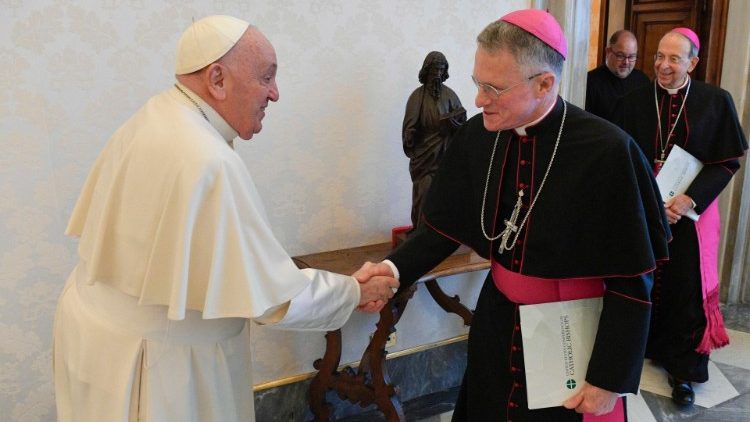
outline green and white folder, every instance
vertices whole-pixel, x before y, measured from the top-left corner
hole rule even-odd
[[[542,304],[520,306],[520,315],[529,409],[535,409],[559,406],[578,391],[585,380],[588,365],[597,331],[602,305],[602,298],[583,299]]]
[[[683,194],[689,187],[692,182],[701,170],[703,166],[702,162],[680,147],[674,144],[663,166],[656,177],[657,184],[664,202],[679,194]],[[684,215],[695,221],[699,220],[699,216],[692,208]]]

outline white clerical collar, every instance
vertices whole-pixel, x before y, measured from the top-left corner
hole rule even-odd
[[[688,84],[690,77],[691,76],[687,75],[686,76],[683,83],[679,87],[675,88],[667,88],[662,85],[657,78],[657,82],[660,87],[665,90],[671,95],[675,95],[679,90],[683,88]]]
[[[521,126],[517,128],[513,129],[519,136],[526,136],[526,128],[531,127],[535,125],[545,118],[552,110],[556,106],[557,101],[555,100],[549,108],[543,113],[541,117],[527,124]]]
[[[218,113],[199,96],[184,85],[178,82],[176,85],[175,90],[177,90],[177,97],[182,99],[186,103],[190,105],[190,107],[194,108],[196,113],[200,114],[205,113],[205,116],[209,123],[216,129],[229,145],[233,147],[233,140],[238,136],[238,132],[233,129]],[[198,104],[198,108],[193,104],[190,101],[186,96],[179,92],[180,89]]]

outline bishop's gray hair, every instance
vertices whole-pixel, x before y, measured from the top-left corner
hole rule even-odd
[[[477,38],[477,42],[480,47],[491,53],[501,50],[508,51],[515,57],[516,61],[530,73],[542,71],[551,71],[560,79],[564,60],[563,56],[536,37],[515,25],[502,21],[495,21],[484,28]]]
[[[699,50],[697,46],[693,43],[694,42],[681,34],[678,35],[680,35],[687,39],[689,44],[690,48],[688,55],[688,59],[691,59],[698,56],[699,52]]]
[[[697,57],[699,52],[698,48],[692,43],[692,40],[690,43],[690,49],[689,58]]]

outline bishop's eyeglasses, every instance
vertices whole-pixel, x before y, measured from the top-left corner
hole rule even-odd
[[[472,74],[471,78],[478,90],[480,90],[493,99],[497,99],[503,94],[518,86],[535,78],[543,74],[545,72],[539,72],[529,77],[506,88],[502,89],[497,88],[490,84],[482,82],[479,82]]]
[[[613,54],[618,62],[623,62],[627,60],[630,62],[636,62],[637,60],[637,55],[635,54],[630,55],[626,55],[622,53],[617,53],[613,52]]]

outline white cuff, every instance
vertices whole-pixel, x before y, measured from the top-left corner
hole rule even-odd
[[[389,266],[392,272],[395,279],[399,280],[400,278],[400,274],[398,269],[393,262],[387,259],[386,259],[381,262]]]

